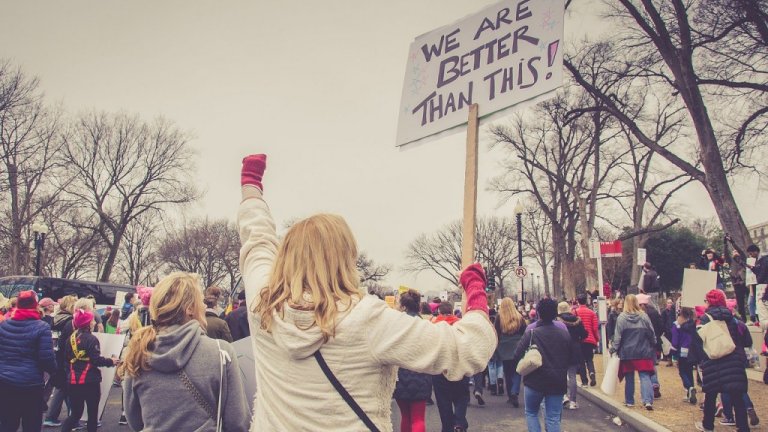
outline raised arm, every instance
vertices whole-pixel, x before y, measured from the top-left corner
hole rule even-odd
[[[259,292],[267,283],[277,253],[278,243],[275,225],[268,207],[263,198],[262,178],[266,167],[266,155],[252,155],[243,159],[241,175],[242,199],[238,214],[239,235],[241,240],[240,261],[240,268],[246,292],[246,301],[250,308],[257,304]]]

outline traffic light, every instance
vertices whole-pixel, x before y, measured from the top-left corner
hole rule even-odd
[[[495,279],[494,274],[492,270],[490,270],[487,275],[487,282],[486,291],[489,292],[495,291]]]

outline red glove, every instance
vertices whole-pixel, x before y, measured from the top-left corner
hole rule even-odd
[[[478,262],[467,267],[462,273],[460,277],[460,282],[466,293],[466,311],[477,310],[483,310],[487,315],[488,311],[487,295],[485,291],[486,283],[486,276],[482,267]]]
[[[241,177],[241,186],[252,185],[257,187],[263,191],[262,179],[266,166],[266,160],[267,156],[264,154],[257,154],[253,155],[250,155],[244,158],[242,162]]]

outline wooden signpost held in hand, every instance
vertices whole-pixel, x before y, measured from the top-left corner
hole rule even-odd
[[[462,249],[461,270],[474,263],[474,261],[477,196],[478,164],[478,137],[479,129],[478,108],[478,104],[472,104],[469,109],[466,143],[466,158],[464,192],[464,201],[462,239]],[[466,294],[462,289],[462,313],[466,308]]]

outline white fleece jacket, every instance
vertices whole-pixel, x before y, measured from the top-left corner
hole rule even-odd
[[[366,427],[331,385],[312,356],[319,348],[331,370],[380,430],[392,431],[390,403],[399,366],[418,372],[444,375],[453,380],[479,372],[485,368],[497,345],[495,331],[484,312],[471,312],[452,327],[445,323],[434,324],[392,309],[375,296],[362,295],[338,318],[335,337],[323,345],[321,332],[315,327],[309,328],[313,321],[313,313],[286,308],[283,319],[276,315],[271,333],[260,329],[260,318],[250,310],[259,301],[258,293],[267,283],[277,251],[278,243],[274,222],[259,189],[245,186],[238,216],[241,243],[240,265],[245,286],[258,383],[251,431],[367,431]]]

